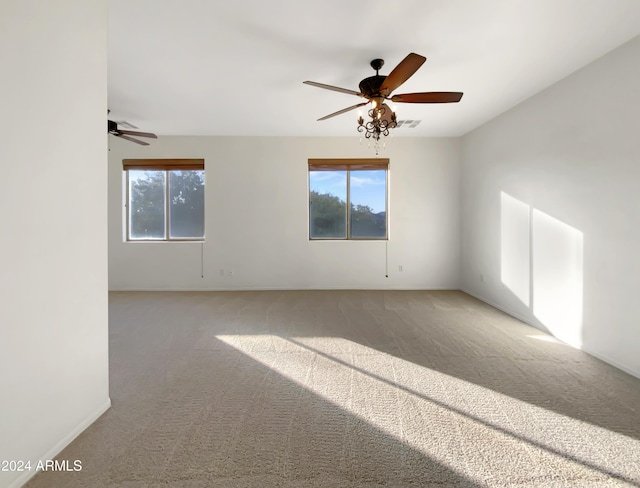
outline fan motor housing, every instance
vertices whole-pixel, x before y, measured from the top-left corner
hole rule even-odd
[[[113,121],[109,120],[108,121],[108,132],[112,134],[116,134],[120,131],[118,131],[117,123]]]
[[[360,91],[365,97],[370,98],[380,95],[380,88],[387,76],[379,75],[375,75],[370,77],[369,77],[362,80],[359,85]]]

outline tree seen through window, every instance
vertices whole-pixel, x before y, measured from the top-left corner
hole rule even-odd
[[[127,173],[128,195],[128,240],[200,240],[204,238],[204,191],[205,185],[204,170],[192,169],[181,170],[177,169],[129,169]]]
[[[386,182],[386,169],[359,170],[349,169],[324,169],[316,171],[310,168],[309,177],[310,239],[385,239],[387,235]]]

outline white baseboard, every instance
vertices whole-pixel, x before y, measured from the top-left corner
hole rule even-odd
[[[511,311],[500,305],[475,293],[463,288],[462,287],[461,291],[507,314],[537,329],[550,334],[550,332],[542,329],[539,325],[534,323],[531,319]],[[635,377],[640,378],[640,371],[636,371],[617,362],[599,353],[595,352],[589,348],[583,346],[578,349],[622,371]],[[575,347],[569,344],[568,343],[569,347]],[[564,343],[560,338],[559,340]]]
[[[462,287],[460,291],[461,291],[491,306],[539,330],[550,333],[546,330],[541,329],[539,325],[534,323],[531,319],[510,310],[480,295],[470,291]]]
[[[630,368],[620,364],[617,362],[599,353],[594,352],[588,348],[583,347],[581,350],[594,357],[630,375],[640,379],[640,371],[636,371]]]
[[[97,409],[76,426],[72,431],[65,436],[35,462],[36,466],[41,461],[53,459],[79,435],[98,419],[102,415],[111,407],[111,401],[108,396],[106,401]],[[19,488],[26,484],[29,479],[36,475],[38,471],[25,471],[7,487],[10,488]]]
[[[208,288],[182,288],[178,287],[166,288],[157,288],[143,287],[139,288],[131,287],[114,287],[109,289],[110,292],[213,292],[240,291],[341,291],[437,291],[458,291],[457,287],[388,287],[382,288],[378,286],[371,287],[357,286],[338,287],[332,286],[322,286],[286,288],[287,287],[265,287],[261,286],[253,287],[246,287]]]

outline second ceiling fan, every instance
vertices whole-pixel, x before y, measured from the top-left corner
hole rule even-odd
[[[426,57],[411,52],[386,76],[380,75],[379,71],[385,63],[382,59],[373,59],[369,65],[376,71],[376,75],[363,79],[359,84],[360,91],[352,90],[312,81],[304,81],[303,83],[316,87],[353,95],[367,99],[362,102],[322,117],[318,121],[324,120],[372,103],[376,114],[391,111],[385,102],[387,100],[396,103],[455,103],[460,101],[463,96],[463,92],[423,92],[392,95],[392,92],[410,78],[422,65],[426,61]],[[395,122],[395,113],[393,117]]]

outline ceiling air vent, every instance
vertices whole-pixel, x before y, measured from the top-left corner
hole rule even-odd
[[[414,128],[422,121],[420,120],[398,120],[397,123],[397,128],[405,127],[406,128]]]

